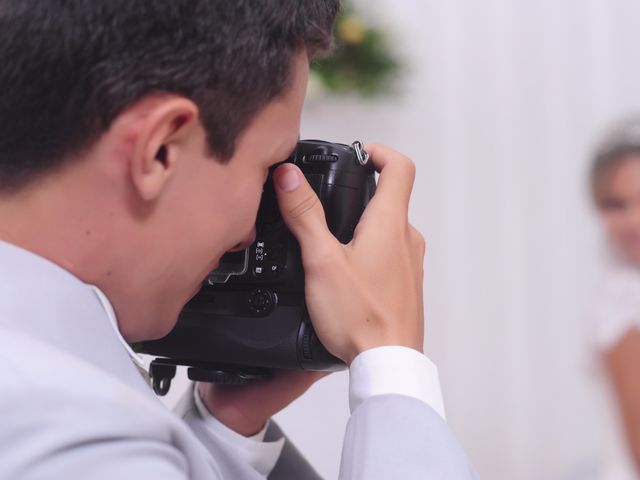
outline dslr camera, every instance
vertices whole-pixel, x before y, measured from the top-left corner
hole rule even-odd
[[[295,369],[329,371],[344,369],[346,365],[327,351],[316,336],[305,303],[305,281],[299,244],[286,226],[280,213],[272,180],[273,169],[265,184],[256,222],[256,241],[243,252],[224,254],[217,269],[209,274],[198,293],[184,307],[175,328],[165,338],[136,344],[136,351],[155,356],[150,368],[154,389],[158,395],[167,394],[178,365],[188,366],[188,377],[193,380],[226,384],[240,384],[266,376],[274,369]],[[363,211],[376,190],[375,171],[359,141],[349,145],[313,140],[299,141],[295,151],[287,161],[299,167],[321,201],[330,231],[343,244],[350,242]]]

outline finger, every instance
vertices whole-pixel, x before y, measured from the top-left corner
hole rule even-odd
[[[424,263],[426,248],[426,242],[423,235],[411,225],[409,226],[410,234],[416,257],[415,258],[415,287],[416,289],[415,294],[418,301],[418,310],[420,322],[418,326],[419,330],[419,337],[423,342],[424,336],[424,299],[423,295],[424,281]]]
[[[416,229],[413,225],[409,224],[409,235],[412,243],[419,259],[423,259],[425,255],[426,251],[426,241],[424,237],[421,232]]]
[[[380,174],[376,194],[380,198],[382,198],[381,203],[405,210],[408,208],[409,202],[415,179],[416,168],[412,160],[405,156],[384,145],[373,144],[364,146],[367,152],[376,169]]]
[[[416,229],[413,226],[409,225],[409,231],[410,243],[412,251],[412,260],[414,263],[414,270],[416,273],[416,284],[419,284],[422,289],[424,264],[426,249],[426,242],[422,234]]]
[[[338,242],[328,229],[323,208],[316,193],[308,183],[299,168],[292,164],[283,164],[274,173],[274,181],[280,210],[285,222],[300,244],[303,251],[325,251],[328,244],[333,248],[338,247]]]

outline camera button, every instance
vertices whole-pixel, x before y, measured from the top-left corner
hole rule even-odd
[[[333,163],[338,161],[338,156],[334,154],[329,154],[315,153],[310,155],[306,155],[302,158],[304,163]]]
[[[274,310],[277,304],[277,295],[269,289],[258,288],[249,293],[247,301],[250,313],[256,316],[266,316]]]

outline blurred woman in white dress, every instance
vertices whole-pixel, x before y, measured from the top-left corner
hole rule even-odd
[[[594,162],[591,176],[593,197],[607,234],[610,253],[610,260],[594,307],[595,338],[615,394],[626,436],[629,453],[640,473],[640,118],[624,123],[612,132],[599,149]]]

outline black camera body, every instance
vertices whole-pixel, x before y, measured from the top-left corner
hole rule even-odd
[[[189,377],[195,380],[234,384],[262,376],[272,369],[297,369],[327,371],[344,369],[345,365],[325,349],[316,336],[305,303],[305,281],[299,244],[284,223],[278,207],[272,179],[270,174],[264,190],[257,218],[255,242],[245,251],[224,255],[217,269],[210,274],[197,294],[182,310],[176,327],[164,338],[139,344],[136,349],[140,352],[160,357],[152,362],[151,371],[156,392],[162,394],[168,390],[176,365],[189,365]],[[313,140],[300,141],[295,151],[287,161],[296,164],[302,171],[321,201],[330,231],[342,244],[350,242],[364,209],[376,190],[375,171],[359,141],[350,146]]]

